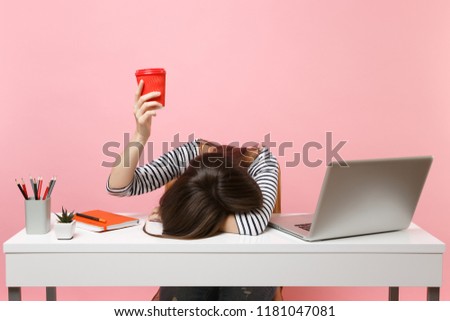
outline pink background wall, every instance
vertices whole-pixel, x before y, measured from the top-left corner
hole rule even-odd
[[[446,1],[287,1],[266,0],[238,1],[121,1],[113,0],[76,2],[43,0],[39,1],[3,1],[0,13],[0,131],[2,153],[0,194],[1,204],[0,244],[24,227],[23,200],[14,183],[14,178],[43,175],[47,180],[54,174],[59,178],[53,195],[52,209],[58,211],[62,205],[80,211],[97,208],[115,211],[146,212],[157,203],[160,192],[130,199],[115,199],[105,193],[105,184],[109,169],[101,166],[103,161],[112,161],[102,153],[102,146],[109,141],[123,142],[123,134],[133,131],[132,99],[136,87],[134,70],[147,67],[165,67],[168,73],[166,108],[154,121],[153,136],[155,154],[178,133],[184,141],[189,134],[222,142],[261,140],[270,132],[273,143],[292,142],[293,146],[279,159],[283,169],[283,208],[285,212],[314,210],[325,170],[324,164],[313,169],[302,164],[293,167],[286,166],[308,141],[316,141],[324,145],[326,131],[333,132],[334,145],[341,140],[348,141],[339,154],[347,159],[432,154],[435,160],[415,216],[415,222],[445,242],[450,243],[450,226],[448,189],[450,154],[449,150],[450,126],[450,3]],[[387,288],[290,288],[285,290],[286,299],[309,300],[384,300],[387,296]],[[61,288],[58,294],[60,300],[148,300],[154,288]],[[445,255],[442,299],[450,300],[449,257]],[[425,289],[409,288],[401,290],[401,299],[420,300],[425,297]],[[24,300],[44,299],[44,289],[24,288]],[[0,255],[0,300],[8,298],[4,280],[4,256]],[[311,160],[324,159],[324,149],[311,154]]]

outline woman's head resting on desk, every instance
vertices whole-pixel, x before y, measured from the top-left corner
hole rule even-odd
[[[251,162],[242,162],[235,151],[225,152],[219,148],[217,152],[201,154],[192,161],[187,169],[164,194],[161,199],[159,211],[163,229],[163,236],[176,238],[193,239],[212,236],[220,232],[222,226],[227,216],[236,213],[248,211],[262,206],[262,195],[259,187],[247,171],[247,167]]]

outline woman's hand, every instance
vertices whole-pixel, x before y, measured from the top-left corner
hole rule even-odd
[[[160,213],[159,214],[160,207],[158,206],[154,208],[151,213],[148,217],[148,221],[152,221],[161,222]]]
[[[145,143],[150,136],[151,132],[151,127],[152,117],[156,116],[156,110],[160,109],[163,107],[160,102],[150,100],[160,96],[161,92],[151,92],[141,96],[144,83],[142,79],[139,83],[138,88],[135,94],[134,108],[134,112],[136,123],[136,133],[139,141]]]

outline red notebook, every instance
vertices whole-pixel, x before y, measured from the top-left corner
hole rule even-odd
[[[134,226],[139,224],[139,219],[132,217],[113,213],[100,210],[93,210],[89,211],[82,212],[80,213],[96,218],[101,219],[106,222],[97,221],[97,220],[76,215],[75,214],[76,226],[87,230],[99,232],[117,229]]]

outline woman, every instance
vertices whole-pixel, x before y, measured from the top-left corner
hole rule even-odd
[[[136,129],[130,144],[125,147],[120,163],[112,169],[107,186],[108,193],[118,196],[131,196],[149,192],[161,187],[176,178],[176,182],[161,198],[160,207],[155,209],[152,218],[159,215],[163,226],[163,237],[198,238],[213,235],[220,232],[226,232],[250,235],[257,235],[264,232],[275,204],[278,180],[278,163],[266,147],[237,149],[229,146],[221,146],[198,139],[183,145],[170,151],[159,158],[143,166],[137,167],[140,155],[151,134],[152,119],[158,109],[162,108],[161,104],[153,100],[160,95],[157,91],[141,96],[143,85],[141,80],[135,95],[134,113],[136,122]],[[196,300],[229,300],[261,300],[272,299],[274,288],[261,287],[249,288],[173,288],[161,287],[161,299]]]

